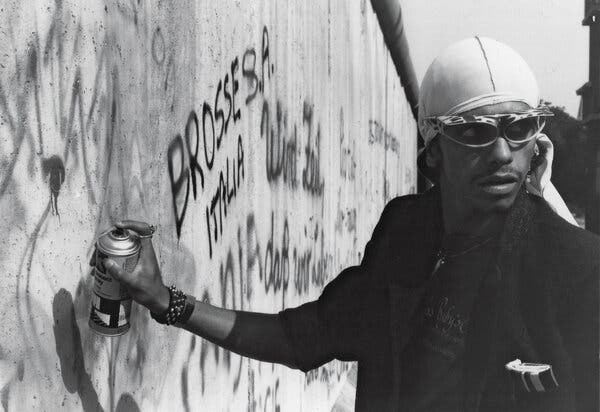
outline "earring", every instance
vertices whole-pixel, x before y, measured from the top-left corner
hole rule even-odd
[[[539,147],[537,144],[534,147],[534,156],[539,156],[540,152]]]

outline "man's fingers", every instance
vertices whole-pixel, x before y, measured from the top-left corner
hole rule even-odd
[[[129,274],[120,267],[117,263],[110,259],[106,257],[102,262],[108,274],[109,274],[113,277],[119,281],[126,281]]]
[[[143,236],[151,235],[155,231],[154,227],[145,222],[138,221],[132,220],[124,220],[115,222],[115,226],[119,228],[128,229],[132,230]]]

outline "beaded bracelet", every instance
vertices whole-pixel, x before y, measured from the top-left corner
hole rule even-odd
[[[170,297],[168,308],[162,314],[158,314],[151,312],[151,317],[159,323],[167,325],[180,324],[184,324],[189,318],[194,310],[195,302],[195,298],[190,295],[185,295],[182,291],[177,289],[173,284],[168,288]]]

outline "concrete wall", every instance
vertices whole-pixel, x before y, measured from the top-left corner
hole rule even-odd
[[[0,279],[2,332],[0,336],[0,405],[3,410],[209,410],[311,411],[329,410],[350,366],[337,361],[306,375],[287,368],[240,358],[182,330],[160,326],[151,320],[147,312],[134,304],[130,332],[120,338],[104,338],[87,327],[92,280],[88,264],[96,236],[118,218],[144,219],[158,226],[154,240],[166,284],[174,283],[197,297],[228,308],[272,312],[313,299],[342,268],[358,262],[383,206],[392,196],[415,191],[416,127],[369,1],[264,1],[180,2],[137,0],[93,1],[34,1],[6,0],[0,9]]]

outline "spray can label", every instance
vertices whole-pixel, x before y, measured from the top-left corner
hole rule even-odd
[[[130,272],[135,268],[139,257],[140,243],[138,237],[126,230],[115,228],[101,234],[96,243],[96,265],[94,269],[94,282],[89,323],[90,327],[96,332],[106,336],[118,336],[128,331],[130,327],[131,299],[125,286],[109,274],[103,264],[103,259],[108,258],[112,260],[124,270]]]

